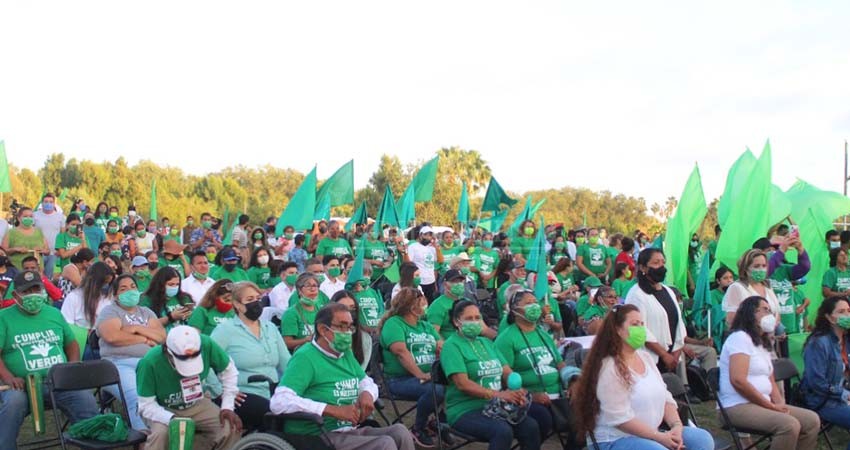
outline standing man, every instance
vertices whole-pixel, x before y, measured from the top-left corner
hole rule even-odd
[[[210,213],[204,212],[201,216],[201,227],[194,230],[191,234],[189,243],[191,250],[200,250],[205,249],[211,246],[220,251],[222,247],[221,240],[221,236],[217,230],[212,229],[213,225],[212,217]]]
[[[249,241],[247,231],[249,220],[249,215],[243,214],[238,217],[237,224],[232,231],[232,236],[231,244],[241,257],[246,263],[250,260],[250,253],[248,247]],[[225,226],[229,226],[229,224],[225,224]]]
[[[402,255],[405,262],[412,262],[417,265],[421,278],[420,287],[430,303],[437,297],[437,265],[443,263],[443,257],[440,247],[434,239],[432,227],[426,225],[419,229],[417,237],[418,241],[410,244],[406,250],[399,246],[399,251]]]
[[[186,224],[184,228],[183,226],[181,238],[181,243],[189,243],[191,239],[192,232],[197,228],[194,224],[194,217],[190,215],[186,217]]]
[[[46,240],[50,250],[50,255],[44,255],[44,274],[48,279],[52,279],[57,260],[55,248],[56,239],[62,228],[64,226],[65,218],[64,214],[56,210],[55,196],[49,192],[44,195],[42,202],[42,207],[33,214],[35,221],[35,225],[42,233]]]
[[[320,257],[328,255],[333,255],[340,258],[346,255],[353,255],[352,250],[347,240],[340,236],[340,230],[339,223],[335,220],[331,220],[328,224],[327,235],[319,241],[315,254],[316,257]]]

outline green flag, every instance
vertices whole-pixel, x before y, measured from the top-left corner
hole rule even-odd
[[[363,270],[365,255],[365,245],[358,245],[356,251],[355,260],[347,276],[345,286],[346,289],[352,289],[354,284],[364,279]],[[365,280],[364,288],[369,286],[369,280],[367,277]]]
[[[499,212],[501,204],[505,204],[510,207],[517,203],[517,200],[510,198],[502,188],[494,177],[491,176],[481,209],[483,211],[488,211]]]
[[[415,186],[412,181],[399,199],[396,205],[397,210],[401,228],[406,228],[410,226],[410,222],[415,220]]]
[[[358,208],[346,224],[344,228],[345,232],[350,232],[354,227],[354,225],[365,224],[367,223],[367,219],[366,203],[362,201]]]
[[[537,214],[537,213],[540,208],[546,201],[545,197],[544,199],[542,199],[538,202],[531,208],[529,216],[530,218],[534,218]]]
[[[394,227],[400,227],[400,222],[392,191],[388,184],[385,188],[385,193],[378,211],[376,218],[376,222],[374,230],[379,233],[383,225],[386,225]]]
[[[329,195],[329,203],[331,207],[354,203],[354,182],[353,159],[338,169],[335,173],[322,184],[316,196],[316,198],[321,200],[325,195]]]
[[[316,209],[314,213],[313,220],[330,220],[331,214],[331,197],[329,193],[325,192],[321,197],[317,196],[317,202]]]
[[[687,293],[687,279],[689,263],[689,245],[692,235],[697,231],[707,212],[707,207],[701,182],[701,178],[698,166],[695,166],[685,185],[678,203],[674,216],[669,219],[663,246],[666,258],[667,275],[666,280],[667,284],[675,286],[683,293]]]
[[[728,172],[724,191],[719,201],[717,209],[718,219],[718,224],[725,229],[727,219],[731,210],[731,206],[735,198],[740,195],[749,174],[756,163],[756,159],[749,149],[747,149],[733,164]]]
[[[770,209],[765,212],[769,215],[768,224],[771,226],[775,225],[785,220],[791,213],[791,203],[784,192],[779,187],[772,183],[770,194]]]
[[[224,212],[222,215],[221,221],[221,225],[222,227],[226,227],[230,222],[230,218],[229,205],[225,205]],[[222,234],[223,235],[228,231],[225,229]]]
[[[521,225],[525,221],[530,219],[531,215],[532,201],[531,196],[527,196],[525,204],[522,211],[518,215],[514,221],[509,228],[509,234],[516,234],[518,229]]]
[[[427,202],[431,200],[433,196],[433,191],[437,173],[439,159],[439,155],[438,155],[423,165],[412,179],[411,183],[414,187],[415,197],[415,202]]]
[[[398,260],[395,260],[391,266],[384,270],[384,276],[388,280],[393,283],[398,283],[400,276]]]
[[[11,191],[10,171],[8,166],[4,141],[0,140],[0,193],[10,193]]]
[[[545,262],[546,256],[546,251],[545,247],[546,241],[545,233],[542,221],[541,223],[534,241],[525,264],[525,269],[528,271],[537,271],[539,266],[539,260],[542,258]]]
[[[67,196],[68,192],[68,188],[63,188],[59,196],[59,202],[64,202]]]
[[[282,236],[284,227],[288,225],[292,226],[298,231],[310,230],[313,226],[313,217],[316,207],[316,166],[307,175],[301,185],[290,200],[281,214],[276,225],[275,234],[276,238]]]
[[[768,141],[765,146],[761,156],[748,174],[737,196],[731,199],[728,216],[720,238],[718,242],[716,261],[724,265],[737,274],[737,262],[744,251],[751,248],[753,242],[764,235],[770,227],[769,216],[765,211],[770,205],[772,185],[771,180],[771,149]]]
[[[156,184],[156,180],[154,179],[151,185],[151,201],[149,219],[152,220],[158,220],[157,207],[157,199]]]
[[[705,252],[702,257],[699,274],[695,282],[695,289],[693,297],[692,318],[694,325],[699,332],[708,330],[707,311],[710,306],[711,290],[710,283],[711,279],[710,272],[710,256],[709,252]]]
[[[457,217],[457,222],[464,225],[468,224],[470,220],[470,213],[469,202],[468,197],[467,186],[463,181],[461,195],[458,206]]]
[[[237,214],[230,225],[226,230],[225,238],[222,240],[222,244],[227,246],[228,245],[232,245],[232,235],[234,230],[238,223],[239,215]],[[226,226],[228,222],[222,222],[222,224]]]
[[[475,226],[485,229],[487,231],[494,233],[498,233],[501,229],[506,219],[509,210],[510,209],[506,208],[502,210],[494,213],[489,217],[476,222],[475,221]]]
[[[534,288],[534,293],[536,298],[541,301],[545,300],[546,296],[549,292],[548,275],[548,264],[546,258],[545,242],[546,243],[544,222],[541,218],[534,244],[529,255],[529,258],[526,264],[526,270],[528,270],[529,263],[533,263],[534,265],[532,270],[536,271],[536,278]],[[536,258],[532,260],[532,253],[536,253]]]

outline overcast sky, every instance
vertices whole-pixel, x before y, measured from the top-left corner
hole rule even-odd
[[[355,185],[364,187],[383,153],[396,154],[406,163],[426,159],[439,147],[455,145],[480,151],[503,186],[512,191],[576,186],[646,197],[649,203],[679,194],[694,163],[699,163],[708,200],[721,194],[728,167],[748,145],[757,156],[768,137],[773,145],[774,182],[784,189],[800,177],[820,187],[842,191],[844,141],[850,133],[850,2],[720,2],[434,1],[426,2],[308,1],[9,2],[0,3],[0,132],[11,164],[37,169],[51,152],[98,161],[149,159],[199,174],[238,164],[289,167],[306,172],[317,162],[319,178],[325,178],[348,159],[355,159]]]

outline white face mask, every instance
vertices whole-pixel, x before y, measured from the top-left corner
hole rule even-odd
[[[776,318],[772,313],[761,318],[759,324],[761,328],[764,333],[774,333],[776,328]]]
[[[257,259],[258,263],[263,264],[267,264],[269,260],[269,256],[265,255],[263,256],[258,256]]]
[[[598,290],[598,288],[595,288],[590,290],[589,298],[595,298],[596,294],[596,293]]]

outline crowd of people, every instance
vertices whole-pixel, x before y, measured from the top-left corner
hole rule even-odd
[[[536,449],[554,433],[568,434],[567,444],[580,448],[593,439],[601,449],[714,449],[711,434],[682,420],[661,376],[669,372],[679,376],[698,402],[694,379],[719,366],[721,386],[717,395],[734,426],[774,433],[771,449],[815,449],[820,420],[850,429],[850,333],[849,233],[826,233],[830,268],[822,279],[824,299],[811,326],[806,319],[809,301],[799,288],[813,265],[795,232],[786,225],[778,226],[743,252],[737,267],[716,269],[711,297],[698,312],[692,300],[703,251],[713,259],[721,229],[709,243],[695,235],[689,246],[688,284],[684,286],[667,285],[665,254],[642,232],[609,235],[604,228],[547,226],[545,249],[534,249],[538,225],[529,220],[507,233],[420,224],[405,230],[357,223],[345,233],[339,221],[318,221],[312,230],[296,230],[287,224],[276,237],[276,217],[255,225],[247,215],[238,216],[232,229],[209,213],[185,217],[182,227],[167,218],[146,221],[131,205],[122,217],[117,207],[101,202],[93,209],[78,200],[66,215],[49,192],[36,210],[22,206],[0,241],[0,381],[9,388],[0,392],[0,441],[14,443],[30,407],[23,390],[27,374],[44,375],[54,363],[105,358],[118,368],[132,428],[147,433],[146,449],[168,448],[168,423],[175,417],[192,418],[201,448],[230,448],[245,432],[266,431],[263,415],[302,412],[325,416],[324,428],[336,449],[433,447],[437,439],[452,442],[451,429],[486,442],[491,449],[505,449],[517,440],[521,449]],[[803,405],[788,405],[773,376],[773,359],[788,356],[787,334],[812,331],[804,348]],[[416,402],[413,424],[376,427],[371,419],[380,393],[378,375],[393,396]],[[77,391],[57,397],[57,405],[73,423],[98,414],[94,396]],[[571,338],[592,335],[590,349],[581,367],[563,357]],[[322,432],[312,421],[288,420],[283,431],[289,436],[316,436]],[[546,274],[528,263],[532,252],[547,260]],[[547,292],[540,295],[538,277],[545,277]],[[75,337],[82,330],[88,336],[82,348]]]

